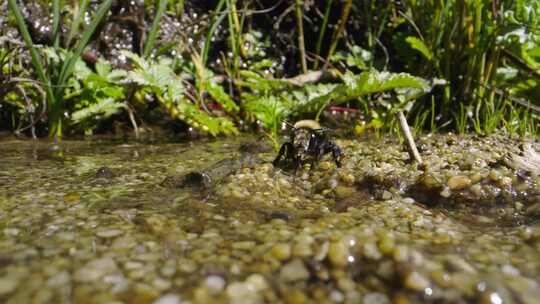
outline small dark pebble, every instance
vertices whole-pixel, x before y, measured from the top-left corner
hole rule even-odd
[[[98,168],[95,175],[96,178],[104,178],[109,179],[114,177],[115,175],[113,171],[109,168],[105,166]]]
[[[267,215],[267,219],[270,220],[277,219],[281,219],[285,221],[289,221],[291,218],[290,214],[288,212],[284,211],[272,211]]]

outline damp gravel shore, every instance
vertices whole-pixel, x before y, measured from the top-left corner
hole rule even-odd
[[[337,169],[329,159],[295,174],[276,169],[270,164],[275,152],[260,148],[252,151],[260,161],[234,171],[205,190],[163,182],[229,159],[245,158],[243,141],[237,138],[176,144],[124,143],[101,141],[64,141],[60,147],[48,143],[3,139],[0,143],[0,303],[326,303],[538,303],[540,295],[540,176],[516,165],[512,157],[521,154],[527,145],[540,152],[539,142],[496,135],[486,137],[446,135],[423,135],[417,141],[425,163],[422,167],[414,163],[404,147],[392,139],[336,140],[344,152],[343,168]]]

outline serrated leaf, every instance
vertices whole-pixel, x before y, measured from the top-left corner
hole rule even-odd
[[[97,75],[98,75],[104,78],[107,78],[108,75],[111,70],[111,64],[106,61],[102,59],[100,59],[96,62],[95,67],[96,71]]]
[[[391,90],[411,88],[430,91],[430,85],[428,81],[422,78],[413,76],[406,73],[401,73],[379,72],[375,70],[371,70],[360,74],[355,81],[351,79],[346,82],[348,86],[349,94],[352,96],[358,96],[382,92]]]
[[[279,79],[267,79],[255,72],[246,70],[241,70],[239,73],[243,80],[238,82],[239,85],[247,87],[254,91],[264,92],[268,92],[274,90],[283,90],[292,86],[289,82]]]
[[[93,72],[92,71],[86,64],[83,60],[79,60],[75,63],[74,70],[74,74],[76,78],[80,80],[85,79],[90,76]]]
[[[212,117],[190,101],[185,98],[185,92],[181,77],[175,74],[171,67],[172,61],[168,59],[159,60],[158,62],[148,61],[136,55],[125,52],[126,56],[133,60],[136,68],[128,73],[127,79],[134,82],[153,93],[160,104],[169,114],[172,117],[183,121],[195,128],[204,130],[214,136],[221,134],[237,134],[238,132],[232,121],[224,117]],[[216,100],[225,103],[231,110],[233,107],[230,103],[235,104],[232,100],[225,100],[225,92],[219,92],[218,88],[212,87]]]
[[[410,36],[406,38],[406,42],[414,49],[420,52],[424,57],[430,61],[433,59],[433,54],[423,41],[415,37],[411,36]]]
[[[126,107],[125,104],[117,102],[112,98],[106,98],[100,100],[96,103],[90,105],[80,110],[73,112],[71,116],[71,120],[76,124],[83,122],[83,121],[91,118],[93,119],[101,117],[102,118],[106,118],[112,115],[117,113],[119,109]]]
[[[274,65],[274,62],[271,60],[267,59],[263,59],[263,60],[258,61],[251,64],[250,69],[254,71],[259,71],[270,68]]]
[[[267,96],[258,96],[250,95],[246,97],[245,110],[255,116],[258,120],[262,122],[264,127],[268,129],[271,129],[281,122],[284,118],[290,114],[290,108],[286,106],[284,100],[278,97],[273,95]]]
[[[128,51],[126,50],[121,50],[120,53],[123,57],[124,56],[132,61],[135,65],[144,70],[148,69],[148,65],[145,60],[136,54]]]
[[[218,84],[213,82],[209,82],[206,87],[208,92],[213,99],[221,105],[222,105],[225,110],[230,113],[234,113],[239,111],[239,107],[232,99],[224,90],[222,86]]]
[[[127,77],[128,72],[125,70],[119,69],[115,69],[111,71],[110,72],[107,76],[107,80],[114,83],[117,83],[123,80]]]
[[[101,92],[111,98],[115,99],[120,99],[124,98],[124,92],[122,87],[116,86],[106,86],[108,87],[103,87],[101,90]]]

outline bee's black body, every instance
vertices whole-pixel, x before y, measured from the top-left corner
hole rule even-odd
[[[342,152],[341,148],[329,140],[327,134],[327,129],[321,128],[316,123],[312,124],[301,124],[299,121],[292,129],[291,142],[287,142],[282,145],[277,156],[273,162],[274,166],[292,168],[296,171],[300,165],[310,162],[312,168],[325,154],[332,153],[332,157],[337,167],[341,167],[341,160]]]

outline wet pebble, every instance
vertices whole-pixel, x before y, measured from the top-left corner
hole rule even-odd
[[[301,259],[295,259],[285,265],[280,269],[279,278],[285,282],[292,282],[296,281],[305,280],[309,278],[310,274],[306,267]]]
[[[227,286],[226,290],[226,294],[228,295],[231,304],[253,304],[264,303],[264,299],[262,294],[253,283],[249,282],[233,282]]]
[[[123,231],[119,229],[104,229],[106,230],[101,230],[96,233],[97,236],[101,238],[114,238],[123,234]]]
[[[413,290],[424,292],[426,288],[430,287],[430,283],[428,279],[418,272],[414,271],[412,271],[406,275],[404,281],[404,286]]]
[[[452,176],[452,177],[448,179],[447,183],[448,187],[452,190],[459,190],[464,189],[470,186],[471,184],[471,180],[469,177],[461,175],[456,175],[458,176]]]
[[[272,256],[276,258],[277,260],[284,261],[290,258],[291,256],[291,248],[290,244],[286,243],[279,243],[281,244],[277,244],[272,247],[271,252]]]
[[[182,302],[180,296],[179,296],[175,294],[166,294],[153,301],[152,304],[181,304]]]
[[[377,292],[372,292],[365,294],[363,298],[363,303],[366,304],[390,304],[391,302],[387,295],[383,293]]]
[[[9,277],[1,277],[0,280],[0,296],[2,296],[11,293],[16,290],[20,282],[17,279]]]
[[[346,267],[349,262],[349,256],[350,254],[346,244],[344,242],[338,241],[334,241],[336,242],[331,242],[328,249],[328,258],[331,264],[337,267]]]
[[[220,276],[216,275],[210,275],[205,278],[205,283],[204,281],[205,286],[210,292],[212,294],[217,294],[223,291],[226,284],[226,282],[224,278]]]
[[[96,259],[89,262],[77,270],[74,274],[74,279],[80,282],[92,282],[98,280],[107,274],[117,271],[117,267],[116,263],[112,258],[104,257],[105,258]]]

